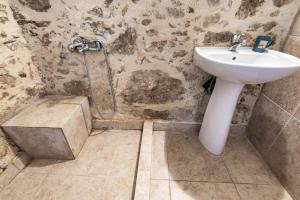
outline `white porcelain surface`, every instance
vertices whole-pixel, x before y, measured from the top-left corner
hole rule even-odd
[[[250,84],[255,84],[267,82],[277,80],[289,75],[300,69],[300,59],[290,55],[273,50],[270,50],[266,53],[259,53],[255,52],[250,48],[239,48],[237,52],[232,52],[228,50],[228,47],[196,47],[194,53],[194,64],[209,73],[216,76],[228,81],[239,83]]]
[[[217,77],[216,84],[205,113],[199,136],[200,141],[212,154],[220,155],[223,151],[228,135],[229,129],[240,92],[245,84],[257,84],[277,80],[293,73],[300,69],[300,59],[290,55],[273,50],[269,50],[265,53],[259,53],[255,52],[250,48],[239,48],[237,52],[232,52],[228,50],[228,47],[196,47],[194,53],[194,64],[209,73]]]
[[[199,139],[204,146],[212,153],[218,155],[222,153],[225,146],[229,131],[233,114],[236,106],[239,95],[244,85],[244,84],[233,83],[217,78],[217,79],[213,94],[212,94],[206,110],[202,125],[200,130]]]

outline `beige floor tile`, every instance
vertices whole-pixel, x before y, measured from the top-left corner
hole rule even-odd
[[[20,173],[20,169],[18,169],[15,165],[11,163],[12,164],[9,164],[5,170],[5,171],[0,174],[0,191],[6,186]]]
[[[166,136],[165,132],[161,131],[163,132],[154,132],[153,135],[152,154],[151,174],[151,178],[154,179],[162,179],[169,180],[168,165],[167,160],[166,143],[165,145],[166,140]]]
[[[116,141],[116,145],[112,145],[114,149],[114,152],[112,161],[108,167],[109,168],[108,172],[108,176],[121,178],[122,177],[133,177],[135,173],[137,162],[141,132],[139,131],[118,131],[113,136],[109,136],[109,140],[114,141]],[[108,145],[111,146],[111,144]],[[110,138],[113,137],[115,138]]]
[[[242,184],[237,184],[236,186],[238,191],[240,195],[242,200],[292,200],[292,198],[290,196],[282,186],[278,185],[262,185]]]
[[[108,166],[108,171],[107,175],[113,177],[127,177],[134,176],[137,165],[138,151],[138,140],[136,140],[134,144],[127,145],[115,147],[114,151],[114,155],[111,164],[110,162]]]
[[[59,162],[58,160],[44,159],[34,159],[24,170],[25,172],[34,173],[49,173],[52,168],[56,166]]]
[[[41,200],[80,200],[84,199],[93,200],[97,200],[101,199],[105,182],[105,178],[96,177],[98,178],[82,176],[65,176],[52,174],[48,176],[39,190],[38,194],[36,199]]]
[[[234,136],[229,138],[223,157],[224,157],[224,161],[228,169],[233,182],[238,183],[245,183],[266,184],[279,184],[276,178],[261,158],[254,148],[248,141],[248,139],[244,136]]]
[[[235,184],[227,183],[219,183],[197,182],[175,181],[171,181],[170,183],[171,189],[171,196],[172,200],[239,200],[239,197],[236,189],[234,185]]]
[[[116,177],[131,175],[134,170],[135,170],[140,136],[140,131],[108,131],[101,134],[94,136],[89,137],[81,152],[78,156],[76,160],[70,161],[64,161],[54,167],[51,173],[58,174],[80,175],[111,176],[118,176]]]
[[[101,199],[102,200],[131,200],[132,196],[134,180],[134,177],[130,177],[124,178],[125,177],[119,178],[112,178],[108,177],[105,183],[105,185],[103,189],[103,195]]]
[[[169,171],[170,179],[173,180],[205,181],[226,182],[230,182],[231,180],[227,171],[224,163],[221,156],[214,156],[207,151],[200,143],[196,134],[167,134],[166,140],[168,157]]]
[[[40,187],[45,179],[47,175],[48,174],[40,173],[34,173],[22,172],[0,193],[0,199],[3,200],[31,200],[36,199],[37,192]]]
[[[79,175],[97,175],[104,176],[107,174],[108,166],[112,161],[114,152],[112,147],[104,146],[105,142],[105,137],[102,135],[99,135],[88,138],[88,139],[82,150],[76,159],[77,160],[66,161],[62,161],[53,168],[50,173],[58,174]]]
[[[170,190],[169,181],[167,180],[151,180],[150,198],[150,200],[170,200]]]

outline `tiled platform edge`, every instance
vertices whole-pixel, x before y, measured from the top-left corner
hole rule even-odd
[[[174,121],[154,120],[153,123],[153,131],[168,131],[189,132],[198,132],[200,131],[201,123],[199,122],[176,121]],[[95,119],[97,120],[93,120],[93,129],[97,129],[104,130],[102,129],[115,130],[142,130],[143,128],[144,121],[142,120],[131,120],[127,121],[111,120],[99,120]],[[232,124],[230,130],[230,134],[241,134],[245,133],[246,128],[246,124]]]
[[[145,121],[144,123],[141,141],[141,145],[139,158],[137,175],[135,189],[134,196],[134,200],[149,200],[150,194],[150,189],[151,173],[150,175],[151,168],[152,142],[152,138],[153,122],[149,121]]]

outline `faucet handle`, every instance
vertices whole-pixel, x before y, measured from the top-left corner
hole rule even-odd
[[[241,39],[241,35],[239,34],[234,34],[231,39],[231,44],[239,43]]]

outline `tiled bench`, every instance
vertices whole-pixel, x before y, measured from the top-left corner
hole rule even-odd
[[[91,116],[88,101],[86,97],[49,96],[40,100],[19,113],[9,120],[2,124],[3,129],[14,141],[18,145],[31,156],[35,158],[64,159],[73,159],[77,156],[86,140],[91,129]]]

